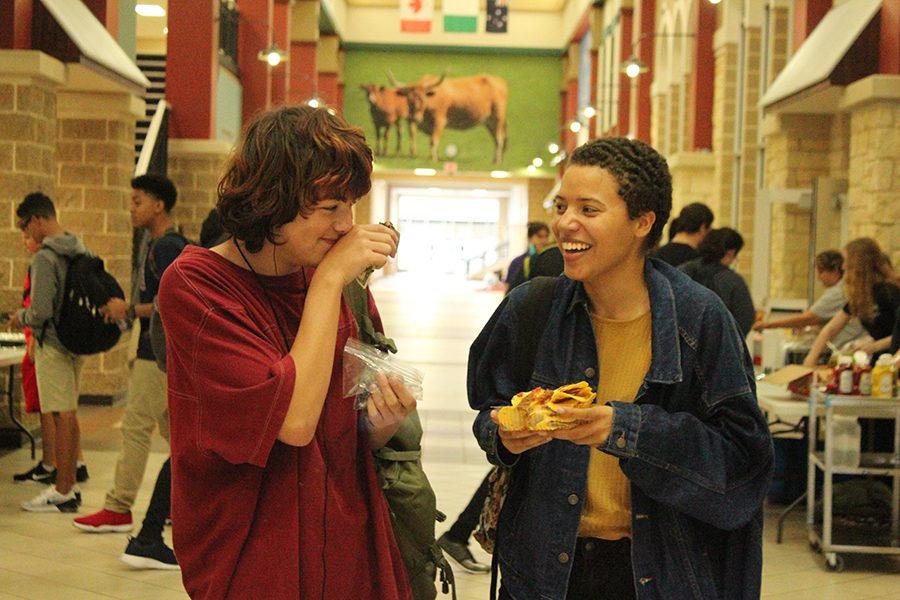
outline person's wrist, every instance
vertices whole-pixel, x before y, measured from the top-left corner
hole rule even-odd
[[[136,313],[135,306],[131,304],[129,304],[126,309],[126,318],[131,321],[134,321],[136,317]]]

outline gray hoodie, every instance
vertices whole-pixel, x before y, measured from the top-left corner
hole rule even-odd
[[[18,317],[20,322],[32,328],[35,337],[39,342],[49,344],[56,349],[67,352],[58,339],[53,321],[58,315],[61,308],[67,269],[66,257],[71,257],[88,252],[82,241],[76,236],[67,232],[57,235],[45,237],[42,243],[42,248],[33,256],[30,267],[31,291],[31,304],[29,308],[18,310]]]

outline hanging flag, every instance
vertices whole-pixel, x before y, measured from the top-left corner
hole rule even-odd
[[[431,30],[431,25],[433,16],[434,0],[400,0],[400,8],[401,32],[416,33],[429,33]]]
[[[487,0],[486,32],[491,33],[507,33],[508,17],[508,0]]]
[[[478,0],[443,0],[443,23],[445,32],[466,33],[477,33]]]

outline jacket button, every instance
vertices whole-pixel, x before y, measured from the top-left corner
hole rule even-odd
[[[558,556],[558,560],[561,564],[565,564],[568,563],[569,559],[569,555],[566,553],[560,553]]]
[[[579,501],[579,497],[575,494],[573,493],[568,496],[568,503],[573,506],[577,505]]]
[[[627,443],[624,434],[617,439],[616,444],[617,448],[622,449],[626,447]]]
[[[593,378],[595,376],[596,372],[595,368],[590,367],[586,369],[585,369],[584,373],[585,377],[589,378]]]

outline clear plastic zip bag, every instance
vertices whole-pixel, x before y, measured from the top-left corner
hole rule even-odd
[[[381,373],[387,377],[394,376],[400,379],[412,396],[420,403],[423,398],[423,374],[412,366],[373,346],[351,337],[345,345],[343,360],[343,394],[345,398],[355,396],[355,409],[360,410],[365,408],[370,393],[369,386],[377,384],[375,377],[376,373]]]

